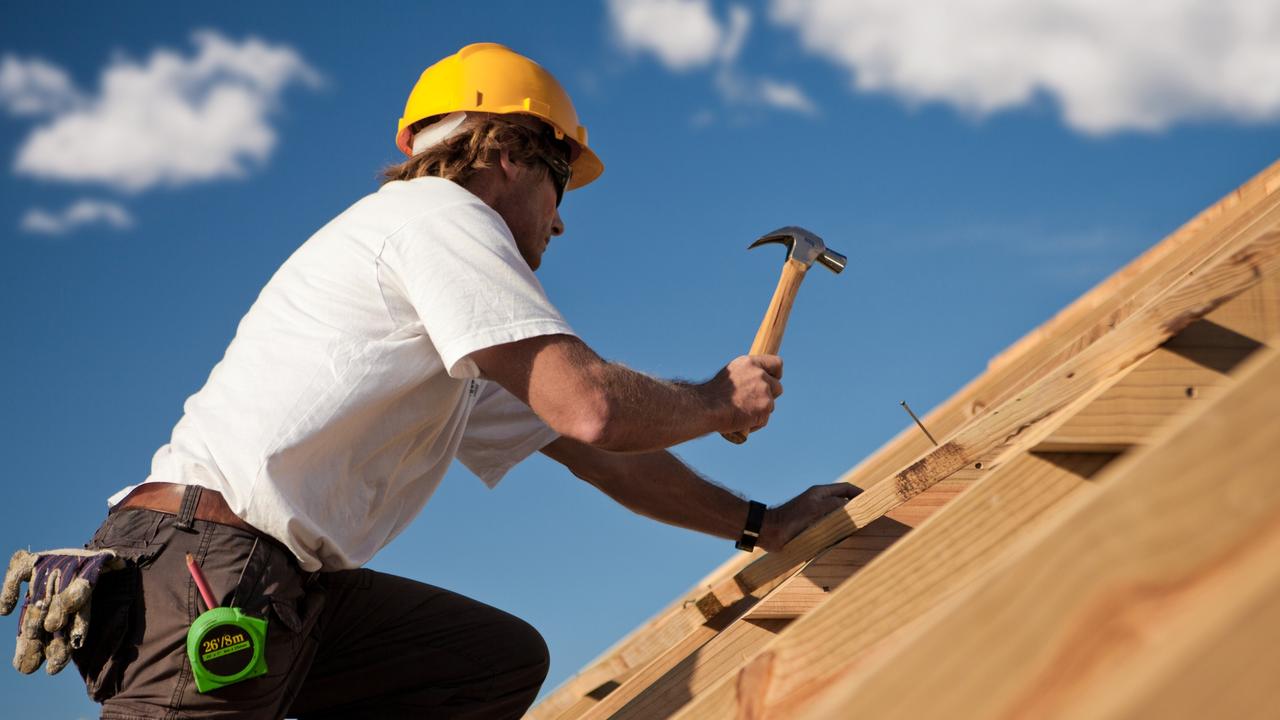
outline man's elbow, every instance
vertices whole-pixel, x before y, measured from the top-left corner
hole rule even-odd
[[[599,449],[613,451],[628,450],[627,435],[619,417],[608,397],[603,393],[594,393],[590,396],[578,399],[567,423],[561,434],[585,444]]]

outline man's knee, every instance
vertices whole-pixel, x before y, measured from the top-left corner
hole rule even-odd
[[[550,660],[549,650],[543,637],[537,629],[525,621],[510,615],[511,619],[504,631],[509,639],[512,657],[516,664],[531,681],[536,677],[536,686],[540,687],[549,670]]]

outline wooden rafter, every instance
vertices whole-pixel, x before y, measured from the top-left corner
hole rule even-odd
[[[734,670],[763,646],[772,647],[795,634],[815,608],[823,609],[828,592],[796,572],[811,557],[832,557],[831,542],[876,519],[909,506],[900,504],[958,472],[994,476],[1003,463],[1024,462],[1030,450],[1066,449],[1096,453],[1117,451],[1141,441],[1173,414],[1209,401],[1223,384],[1223,375],[1257,344],[1232,348],[1223,340],[1240,329],[1219,311],[1209,342],[1198,342],[1194,321],[1247,288],[1255,288],[1232,306],[1255,332],[1259,323],[1280,330],[1280,282],[1275,274],[1277,242],[1267,229],[1276,227],[1279,162],[1201,214],[996,359],[984,374],[925,417],[934,434],[950,437],[942,449],[927,451],[923,437],[911,427],[845,476],[845,480],[872,489],[846,507],[846,512],[812,528],[784,551],[736,569],[732,561],[706,579],[714,588],[696,603],[678,602],[608,653],[530,713],[534,718],[665,716],[693,697],[691,708],[707,707],[706,698],[724,693],[723,682],[705,696],[700,694],[719,674]],[[753,662],[734,677],[744,688],[763,665]],[[778,639],[773,636],[796,614],[806,617]],[[681,686],[670,673],[696,674],[698,680]],[[1109,414],[1125,418],[1120,427],[1102,430]],[[1178,339],[1147,357],[1157,344],[1182,329]],[[678,702],[650,702],[674,692],[688,695]],[[875,552],[844,568],[852,574]],[[822,571],[820,559],[809,563],[811,573]],[[907,465],[888,481],[875,482]]]
[[[1269,349],[1240,371],[1237,384],[1199,413],[1167,430],[1162,440],[1122,460],[1102,474],[1098,493],[1075,499],[1055,520],[1015,545],[995,573],[910,630],[895,652],[873,659],[860,672],[830,684],[802,718],[840,717],[852,711],[871,717],[945,717],[962,707],[967,717],[1131,717],[1140,708],[1151,717],[1197,717],[1195,703],[1217,717],[1228,703],[1231,717],[1275,717],[1275,674],[1248,667],[1260,657],[1277,657],[1274,640],[1280,636],[1280,577],[1275,560],[1280,549],[1280,428],[1274,417],[1280,402],[1280,355]],[[1209,669],[1210,677],[1228,681],[1226,688],[1178,671],[1204,665],[1201,652],[1212,653],[1253,678],[1252,682],[1232,683],[1221,669]],[[1217,646],[1224,630],[1232,646],[1251,648],[1255,654],[1231,658]],[[1185,706],[1158,697],[1165,690],[1194,704]],[[1154,712],[1148,700],[1166,708],[1168,716]]]
[[[1025,470],[1047,460],[1064,467],[1108,459],[1091,448],[1089,453],[1023,455],[981,480],[973,489],[942,510],[934,520],[910,534],[838,590],[830,600],[796,622],[785,634],[763,645],[750,663],[745,662],[712,688],[694,693],[695,698],[680,718],[790,717],[801,710],[815,691],[836,677],[853,673],[870,658],[889,651],[899,635],[964,585],[993,567],[1012,539],[1041,517],[1051,517],[1068,495],[1050,495],[1055,484]],[[1257,297],[1268,297],[1275,284],[1265,281],[1209,316],[1214,320],[1228,322],[1250,334],[1264,337],[1275,325],[1275,313],[1257,312]],[[1154,433],[1179,416],[1197,411],[1212,394],[1158,406],[1168,413],[1159,423],[1153,419],[1135,426]],[[1151,354],[1131,370],[1128,376],[1146,377],[1169,361],[1164,351]],[[1260,348],[1260,342],[1218,337],[1228,347]],[[1211,351],[1206,336],[1193,340],[1199,350]],[[1086,414],[1107,396],[1108,391],[1076,415]]]
[[[759,676],[752,689],[762,693],[778,690],[799,679],[822,676],[828,670],[834,672],[914,614],[921,612],[938,596],[943,596],[970,581],[988,554],[1062,498],[1084,489],[1086,478],[1108,462],[1109,456],[1097,454],[1086,456],[1055,456],[1048,459],[1027,455],[995,472],[946,507],[928,527],[928,537],[943,538],[937,543],[908,542],[925,534],[913,532],[839,587],[821,608],[842,599],[840,621],[815,625],[807,614],[774,643],[757,645],[750,654],[666,678],[667,687],[687,687],[698,702],[685,716],[693,718],[733,718],[744,705],[763,701],[763,696],[740,697],[738,681],[724,681],[764,648],[784,645],[785,650],[774,651],[768,658],[767,681]],[[653,691],[642,695],[617,717],[669,717],[680,708],[671,692]],[[856,603],[857,610],[849,610],[848,602]],[[762,669],[756,663],[747,673]]]
[[[1107,334],[1045,376],[968,425],[919,460],[850,501],[843,512],[833,513],[801,534],[779,553],[767,554],[713,590],[714,602],[702,602],[702,606],[730,605],[765,584],[792,574],[800,564],[966,465],[994,467],[1009,453],[1032,448],[1059,426],[1063,410],[1117,381],[1126,371],[1174,334],[1258,283],[1261,278],[1280,269],[1280,195],[1267,196],[1264,211],[1255,213],[1213,256],[1187,270],[1181,278]]]
[[[664,652],[581,715],[582,720],[595,720],[608,717],[644,717],[655,712],[648,699],[655,695],[663,695],[663,706],[687,700],[683,687],[698,688],[717,679],[729,667],[736,667],[755,649],[786,625],[777,605],[771,606],[752,599],[720,612]],[[832,590],[914,525],[923,521],[942,504],[958,493],[967,482],[959,481],[930,489],[871,525],[867,537],[851,538],[819,555],[805,569],[813,568],[813,574],[807,576],[804,570],[780,583],[776,591],[766,596],[793,611],[801,601],[814,599],[812,577],[822,577]],[[819,586],[819,593],[827,595]]]
[[[527,720],[570,720],[578,717],[659,654],[695,630],[702,622],[682,611],[718,582],[737,573],[763,551],[752,554],[736,554],[700,580],[688,591],[644,624],[616,643],[541,701],[526,716]]]

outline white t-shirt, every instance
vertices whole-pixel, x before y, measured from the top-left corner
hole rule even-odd
[[[455,455],[491,488],[515,464],[556,438],[556,433],[497,383],[482,381],[469,352],[538,335],[573,334],[520,254],[503,218],[464,188],[439,178],[389,183],[353,205],[307,240],[278,270],[243,319],[232,342],[202,389],[188,399],[170,442],[156,452],[148,481],[196,484],[220,491],[235,514],[290,547],[304,570],[357,568],[412,522],[438,486]],[[118,503],[129,487],[110,499]]]

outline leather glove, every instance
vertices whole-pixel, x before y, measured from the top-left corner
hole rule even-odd
[[[47,672],[52,675],[63,669],[70,659],[71,650],[83,646],[89,622],[91,591],[101,573],[123,567],[125,562],[111,550],[56,549],[38,552],[19,550],[11,557],[0,594],[0,615],[8,615],[16,605],[21,582],[28,581],[28,591],[22,607],[13,665],[20,672],[27,674],[34,672],[48,658]]]

